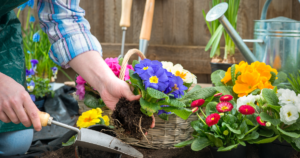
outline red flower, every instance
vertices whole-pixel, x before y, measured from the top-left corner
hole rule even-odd
[[[216,97],[222,95],[222,93],[218,93],[213,96]]]
[[[221,113],[223,112],[227,112],[232,110],[233,109],[233,105],[229,102],[220,102],[222,103],[218,103],[216,107],[217,111]]]
[[[255,109],[251,106],[249,105],[242,105],[241,107],[240,105],[239,112],[245,115],[251,115],[255,113]]]
[[[197,111],[198,111],[199,108],[198,107],[194,107],[192,110],[193,114],[194,113]]]
[[[232,100],[233,98],[233,96],[229,95],[225,95],[221,97],[220,100],[220,101],[227,102]]]
[[[205,101],[204,99],[199,99],[194,101],[193,101],[191,105],[191,107],[197,107],[202,105],[206,102]]]
[[[214,113],[212,114],[208,116],[207,115],[206,122],[209,127],[213,125],[217,124],[220,119],[220,115],[216,113]]]
[[[262,126],[266,126],[266,122],[264,121],[262,121],[260,116],[257,116],[256,119],[258,123]]]

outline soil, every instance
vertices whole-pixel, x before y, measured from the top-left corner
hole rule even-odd
[[[121,98],[118,103],[117,102],[116,108],[111,117],[112,117],[114,124],[114,126],[118,129],[122,128],[124,130],[123,134],[127,135],[134,138],[141,140],[144,136],[144,135],[149,129],[152,123],[152,117],[150,117],[144,114],[140,111],[141,106],[138,100],[133,101],[129,101],[124,98]],[[141,131],[142,129],[143,133]]]

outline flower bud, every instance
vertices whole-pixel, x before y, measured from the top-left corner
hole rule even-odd
[[[233,96],[229,95],[225,95],[221,97],[220,100],[222,102],[227,102],[232,100],[233,98]]]
[[[223,113],[219,113],[220,116],[223,116],[225,114]]]
[[[271,125],[270,121],[269,123],[268,121],[266,124],[267,127],[270,127]]]
[[[229,134],[228,130],[224,130],[226,131],[223,131],[223,135],[227,136]]]
[[[205,100],[203,99],[199,99],[197,100],[196,100],[191,103],[191,107],[197,107],[202,106],[205,102]]]
[[[198,109],[200,108],[196,107],[192,109],[192,111],[194,114],[197,110],[198,112]]]
[[[214,96],[214,97],[221,96],[223,94],[221,93],[216,93]]]

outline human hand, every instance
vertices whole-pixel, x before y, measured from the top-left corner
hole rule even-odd
[[[25,127],[29,127],[33,124],[34,127],[36,131],[40,131],[42,127],[41,128],[40,118],[39,120],[38,110],[36,106],[31,99],[30,95],[29,94],[22,85],[21,85],[15,81],[11,78],[1,73],[0,74],[0,120],[6,123],[12,122],[16,124],[22,123]]]

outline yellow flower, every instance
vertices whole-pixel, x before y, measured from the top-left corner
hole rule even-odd
[[[106,115],[102,117],[104,121],[106,126],[109,126],[109,122],[110,120],[108,116]]]
[[[245,68],[246,70],[248,66],[247,62],[242,61],[237,65],[235,65],[235,76],[238,72],[242,72],[241,73],[245,71]],[[230,67],[225,74],[225,77],[220,81],[226,84],[228,82],[232,80],[231,75],[231,67]]]
[[[251,66],[252,67],[257,70],[260,74],[261,77],[265,77],[266,79],[264,80],[269,81],[272,75],[271,76],[271,72],[273,72],[277,75],[278,73],[276,69],[274,69],[269,65],[267,65],[264,63],[256,61],[257,62],[252,63]]]
[[[100,122],[100,119],[98,118],[102,117],[102,110],[99,108],[95,109],[92,109],[88,111],[82,113],[82,115],[78,118],[77,125],[80,128],[86,128],[90,126],[94,125]]]

